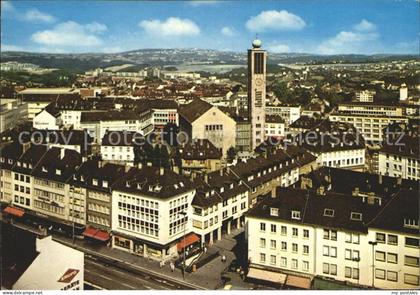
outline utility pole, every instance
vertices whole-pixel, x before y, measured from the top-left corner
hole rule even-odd
[[[372,246],[372,286],[373,290],[375,287],[374,283],[375,275],[375,253],[374,249],[377,244],[377,242],[375,241],[371,241],[367,242]]]
[[[183,235],[183,261],[182,270],[183,280],[185,280],[185,275],[186,257],[186,226],[187,220],[184,224]],[[179,214],[185,217],[188,214],[185,212],[180,212]]]

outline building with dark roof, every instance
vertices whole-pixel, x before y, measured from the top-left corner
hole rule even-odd
[[[178,147],[179,155],[182,161],[182,173],[188,176],[211,172],[220,169],[221,161],[223,155],[221,149],[215,147],[209,140],[205,139],[201,139],[190,142]]]
[[[192,210],[191,205],[195,191],[189,179],[170,170],[162,168],[140,166],[129,171],[113,185],[112,200],[112,247],[160,260],[165,260],[178,255],[178,250],[189,245],[178,244],[186,233],[188,241],[196,241],[192,232],[191,224],[187,222]]]

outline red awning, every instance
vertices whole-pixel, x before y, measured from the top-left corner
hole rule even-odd
[[[16,208],[12,207],[6,207],[3,212],[7,212],[6,213],[19,217],[22,217],[24,215],[24,211],[21,209]]]
[[[184,248],[189,246],[199,241],[200,240],[198,236],[193,233],[190,234],[184,238],[182,238],[180,242],[177,244],[177,248],[179,252],[180,251],[184,249]]]
[[[311,279],[306,277],[295,276],[293,275],[289,275],[287,276],[286,285],[293,287],[304,289],[310,289],[311,285]]]
[[[110,237],[108,233],[104,231],[99,230],[93,227],[87,227],[85,231],[83,232],[83,236],[95,239],[102,241],[106,241],[109,240]]]

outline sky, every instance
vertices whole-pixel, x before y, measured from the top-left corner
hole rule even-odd
[[[1,0],[1,51],[19,50],[23,51],[61,53],[100,52],[117,52],[147,48],[197,48],[244,52],[251,44],[256,35],[262,40],[263,47],[270,52],[285,53],[293,52],[319,54],[374,54],[378,53],[411,54],[419,54],[419,0],[325,0],[195,1],[24,1],[5,1]]]

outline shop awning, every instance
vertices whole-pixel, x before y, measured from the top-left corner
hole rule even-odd
[[[6,207],[3,211],[4,212],[18,217],[22,217],[23,216],[25,212],[21,209],[16,208],[12,207],[8,206],[10,207]]]
[[[255,279],[273,282],[273,283],[284,284],[287,276],[284,274],[276,272],[254,268],[250,268],[247,277]]]
[[[104,231],[102,231],[93,227],[87,227],[85,231],[83,232],[83,236],[98,240],[102,241],[106,241],[109,240],[110,237],[108,233]]]
[[[186,239],[182,238],[181,241],[177,244],[177,248],[179,252],[180,251],[184,249],[184,248],[189,246],[199,241],[200,240],[198,236],[193,233],[191,233],[184,238]]]
[[[304,289],[310,289],[311,285],[311,280],[310,278],[297,276],[292,275],[288,275],[287,277],[286,284],[287,286],[299,288]]]

